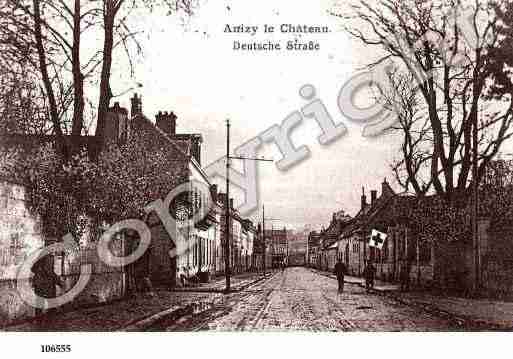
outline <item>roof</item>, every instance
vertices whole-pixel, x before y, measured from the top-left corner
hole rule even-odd
[[[208,184],[210,184],[208,177],[204,171],[191,154],[192,141],[201,140],[201,135],[197,134],[183,134],[175,136],[170,136],[152,123],[148,118],[141,114],[133,116],[130,120],[130,137],[139,136],[147,146],[155,148],[155,147],[164,153],[169,161],[186,162],[192,163],[202,175]],[[14,134],[0,134],[0,149],[12,149],[16,150],[23,160],[29,160],[33,151],[46,144],[54,143],[56,139],[56,135]],[[82,150],[86,150],[91,159],[96,159],[101,153],[103,140],[95,136],[80,136],[64,135],[63,138],[68,149],[73,153]],[[172,170],[175,166],[170,166],[168,170]]]
[[[383,193],[371,204],[367,204],[362,208],[360,210],[340,235],[343,239],[365,230],[369,223],[371,221],[379,215],[385,212],[385,210],[389,205],[393,203],[394,199],[402,196],[396,194],[385,180],[383,183]]]
[[[348,216],[340,217],[341,218],[333,217],[329,226],[325,230],[320,233],[321,241],[323,247],[327,248],[331,246],[339,240],[340,236],[348,225],[352,222],[352,218]]]
[[[184,156],[184,159],[188,160],[202,175],[208,184],[210,184],[210,180],[206,173],[198,162],[194,157],[191,150],[194,141],[202,142],[203,140],[201,134],[178,134],[170,135],[159,128],[150,120],[142,114],[137,114],[132,119],[132,127],[138,123],[148,128],[150,128],[161,137],[169,144],[179,151],[180,154]]]

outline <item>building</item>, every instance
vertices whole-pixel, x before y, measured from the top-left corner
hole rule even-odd
[[[267,244],[264,240],[264,237],[262,231],[262,227],[260,222],[257,227],[256,232],[254,237],[253,250],[253,257],[252,262],[254,271],[262,271],[266,268],[270,267],[272,263],[272,259],[269,241],[268,239]]]
[[[287,261],[289,266],[302,266],[306,265],[307,260],[308,236],[309,233],[307,229],[302,231],[289,231],[288,242],[288,259]]]
[[[135,94],[131,101],[131,118],[129,122],[128,130],[135,136],[145,132],[149,134],[152,146],[159,146],[160,150],[168,152],[170,161],[168,170],[180,170],[181,183],[197,184],[192,185],[185,198],[176,205],[175,209],[179,225],[183,226],[188,229],[184,231],[176,230],[172,239],[167,230],[155,212],[150,213],[148,220],[151,226],[152,234],[152,241],[149,249],[138,263],[139,275],[150,279],[154,285],[161,285],[174,286],[178,284],[182,285],[188,280],[207,280],[210,273],[216,272],[215,248],[218,242],[219,207],[216,200],[217,194],[217,188],[211,184],[201,165],[201,150],[202,136],[198,134],[181,134],[176,132],[177,126],[177,116],[172,112],[159,112],[155,117],[155,124],[145,117],[142,111],[142,99]],[[189,218],[190,211],[202,211],[208,202],[209,207],[201,220],[194,223]],[[200,187],[209,189],[211,193],[202,193]],[[169,256],[171,250],[175,250],[176,256]],[[207,198],[210,194],[211,201]]]
[[[244,219],[242,223],[242,231],[243,233],[241,251],[242,249],[242,263],[243,271],[254,270],[254,242],[255,244],[257,230],[250,219]]]
[[[178,279],[194,277],[215,270],[215,248],[219,241],[217,227],[219,219],[218,208],[214,205],[198,223],[189,223],[188,235],[180,236],[177,230],[169,232],[155,212],[151,212],[145,217],[140,219],[146,222],[152,234],[149,249],[135,262],[125,267],[110,267],[99,259],[97,250],[98,236],[110,223],[96,223],[85,212],[83,216],[87,224],[84,234],[79,239],[79,251],[51,256],[49,263],[65,282],[64,291],[69,290],[74,284],[83,264],[91,264],[93,273],[87,288],[68,305],[77,306],[113,300],[124,296],[127,292],[146,288],[150,285],[171,287],[179,283]],[[106,123],[104,139],[99,139],[93,136],[64,136],[64,145],[69,154],[84,150],[92,161],[97,161],[107,142],[125,144],[137,139],[149,150],[161,154],[170,166],[161,170],[173,177],[176,181],[162,183],[161,193],[171,192],[176,186],[195,180],[208,189],[213,188],[201,167],[201,136],[197,134],[176,134],[176,116],[172,113],[158,113],[155,124],[143,115],[141,99],[136,94],[132,99],[131,114],[117,103],[110,108]],[[0,263],[0,320],[2,324],[34,315],[34,309],[24,304],[15,289],[15,274],[20,264],[35,250],[49,243],[51,239],[43,237],[41,217],[28,209],[26,202],[27,191],[26,184],[11,176],[3,176],[0,186]],[[31,153],[47,143],[56,141],[53,136],[17,135],[2,135],[0,146],[1,150],[18,149],[29,162]],[[176,203],[175,214],[181,222],[187,222],[189,217],[179,214],[204,209],[207,195],[192,188]],[[126,256],[136,246],[138,240],[133,231],[127,230],[113,238],[111,249],[115,256]],[[155,192],[147,192],[147,202],[156,201]]]
[[[482,195],[493,199],[483,200],[479,211],[477,244],[473,239],[468,223],[458,220],[455,216],[448,224],[449,228],[432,228],[428,225],[433,219],[427,218],[425,227],[419,225],[415,218],[426,213],[434,217],[439,213],[452,215],[450,208],[444,207],[442,199],[436,195],[420,197],[396,194],[384,179],[381,188],[381,195],[377,197],[377,191],[371,191],[371,202],[367,203],[365,193],[362,194],[360,211],[343,230],[338,241],[338,255],[345,263],[351,275],[361,275],[365,264],[370,261],[375,265],[377,277],[384,280],[394,282],[399,280],[401,268],[408,267],[410,281],[413,285],[468,294],[478,292],[485,295],[510,299],[513,295],[513,281],[509,276],[513,271],[512,261],[513,243],[510,239],[513,232],[511,224],[512,205],[501,206],[502,212],[494,211],[492,207],[498,198],[504,202],[513,203],[513,186],[507,186],[501,189],[501,193]],[[371,230],[376,229],[387,234],[386,241],[381,249],[368,246]]]
[[[309,266],[313,266],[313,267],[317,266],[318,261],[318,257],[320,253],[320,233],[316,231],[312,231],[308,233],[307,246],[307,265]]]
[[[265,229],[265,236],[266,240],[270,252],[271,258],[271,264],[266,264],[274,268],[278,267],[286,263],[288,252],[288,232],[285,227],[282,229]]]
[[[333,213],[331,221],[328,227],[320,232],[320,243],[316,266],[321,269],[324,270],[332,271],[339,256],[338,247],[341,233],[348,225],[351,221],[351,217],[342,211]]]
[[[257,239],[257,230],[250,219],[242,218],[237,210],[234,206],[234,201],[232,197],[228,202],[225,193],[219,193],[218,198],[221,207],[220,218],[220,239],[218,251],[218,270],[219,274],[224,273],[225,263],[225,253],[226,211],[226,203],[229,203],[230,215],[230,236],[229,240],[230,246],[230,266],[232,274],[242,273],[251,269],[256,266],[255,249],[255,242]]]

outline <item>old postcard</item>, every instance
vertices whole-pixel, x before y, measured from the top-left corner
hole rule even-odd
[[[513,320],[513,4],[506,0],[419,0],[220,1],[202,0],[142,1],[0,0],[0,328],[7,342],[13,332],[152,332],[229,331],[297,333],[337,331],[368,332],[511,331]],[[36,354],[74,353],[71,341],[38,340]]]

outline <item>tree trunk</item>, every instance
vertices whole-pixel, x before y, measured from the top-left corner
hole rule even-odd
[[[72,67],[74,91],[74,108],[72,128],[72,135],[81,135],[83,124],[84,98],[83,77],[81,72],[80,57],[80,44],[81,30],[80,26],[81,14],[80,0],[75,0],[73,20],[74,21],[73,34],[72,63]]]
[[[112,56],[114,37],[114,21],[116,10],[112,1],[110,0],[106,0],[104,6],[104,34],[103,59],[100,83],[100,93],[98,109],[98,120],[95,135],[97,137],[103,138],[104,134],[106,117],[112,95],[110,87],[110,80],[112,60]]]
[[[41,27],[42,22],[40,10],[40,0],[33,0],[34,12],[34,30],[36,46],[41,74],[43,83],[48,99],[49,105],[50,117],[54,131],[60,143],[63,133],[60,124],[56,101],[51,82],[48,72],[47,67],[46,53],[43,45],[42,26]]]

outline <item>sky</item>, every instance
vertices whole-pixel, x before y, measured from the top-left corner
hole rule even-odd
[[[292,131],[292,139],[296,147],[307,145],[310,151],[310,157],[288,171],[281,171],[272,163],[259,163],[260,208],[265,203],[266,217],[275,218],[272,225],[302,228],[305,224],[317,229],[328,224],[334,211],[344,210],[353,216],[359,210],[362,185],[370,199],[370,189],[380,189],[384,178],[397,190],[389,164],[397,153],[399,140],[390,135],[371,138],[361,137],[362,124],[350,121],[341,114],[337,106],[337,97],[341,87],[349,78],[360,71],[363,64],[376,54],[364,48],[342,31],[340,19],[327,13],[333,6],[332,1],[299,1],[295,0],[253,1],[217,1],[202,1],[194,16],[186,19],[153,13],[139,20],[146,30],[142,44],[144,51],[136,66],[135,76],[131,77],[117,73],[116,84],[119,89],[128,88],[139,82],[143,87],[136,89],[143,96],[143,112],[152,119],[157,111],[174,111],[177,116],[177,133],[195,132],[203,134],[202,164],[207,165],[225,154],[225,119],[231,120],[231,141],[234,148],[259,134],[274,124],[280,124],[287,115],[308,103],[297,94],[303,84],[312,84],[336,123],[345,123],[348,133],[326,147],[316,141],[321,131],[313,119],[305,119]],[[330,33],[303,36],[299,39],[318,41],[321,50],[313,52],[237,52],[232,49],[232,41],[294,40],[292,35],[277,34],[272,37],[261,32],[256,35],[223,33],[226,25],[279,25],[283,23],[328,26]],[[274,144],[265,144],[257,155],[279,160],[282,156]],[[132,91],[119,100],[127,107]],[[242,204],[240,193],[235,196],[235,204]],[[260,221],[260,213],[251,216]]]

